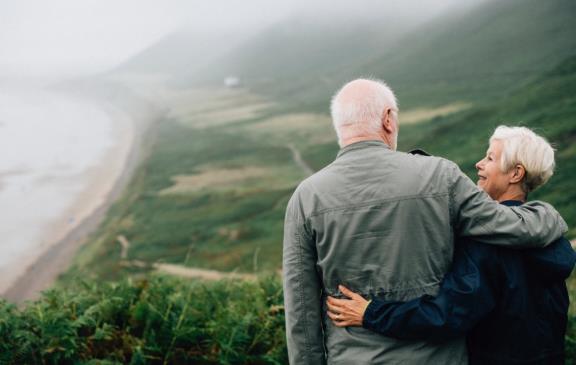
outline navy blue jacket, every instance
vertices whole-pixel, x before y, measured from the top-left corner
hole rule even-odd
[[[465,241],[456,243],[453,266],[444,278],[437,296],[425,296],[406,302],[396,302],[373,299],[365,312],[363,326],[384,335],[401,339],[427,339],[437,341],[466,335],[470,364],[564,364],[564,338],[566,329],[569,300],[565,280],[570,274],[576,261],[576,254],[567,240],[562,238],[544,248],[517,250]],[[506,201],[505,205],[521,205],[516,201]]]

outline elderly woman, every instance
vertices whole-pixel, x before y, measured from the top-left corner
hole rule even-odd
[[[402,339],[427,339],[434,341],[466,335],[470,364],[564,364],[564,339],[569,301],[565,281],[572,271],[576,256],[568,241],[562,238],[543,249],[517,250],[471,242],[457,242],[452,270],[445,277],[437,296],[425,296],[406,302],[394,302],[375,298],[369,301],[342,286],[340,290],[348,299],[329,297],[327,301],[328,315],[337,327],[361,326],[385,335]],[[522,205],[529,193],[546,182],[554,171],[554,153],[552,147],[541,137],[526,128],[499,126],[492,135],[486,156],[475,165],[478,171],[478,186],[500,203],[509,206]]]

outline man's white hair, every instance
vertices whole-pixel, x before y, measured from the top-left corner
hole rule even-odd
[[[531,130],[525,127],[516,127],[498,126],[490,139],[490,142],[497,140],[502,141],[503,147],[501,157],[501,170],[506,173],[519,164],[523,166],[526,172],[522,185],[522,189],[527,193],[546,183],[553,174],[555,165],[554,154],[554,150],[550,144],[542,137],[536,134]]]
[[[380,132],[382,128],[382,120],[383,112],[388,108],[396,112],[398,111],[397,102],[395,95],[385,82],[375,79],[358,79],[345,84],[333,97],[331,103],[331,113],[333,124],[337,134],[340,143],[342,139],[342,127],[347,126],[359,134],[372,134]],[[354,94],[353,88],[360,84],[363,86],[363,93],[357,97],[349,97]]]

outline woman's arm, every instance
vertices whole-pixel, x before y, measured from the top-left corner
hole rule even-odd
[[[477,243],[463,243],[458,245],[452,270],[446,276],[441,285],[438,295],[434,297],[427,295],[407,302],[389,301],[375,299],[368,303],[364,298],[343,288],[341,290],[350,300],[328,297],[328,314],[336,326],[361,326],[387,336],[403,339],[442,339],[462,336],[473,327],[494,308],[499,280],[497,270],[498,255],[497,248]]]

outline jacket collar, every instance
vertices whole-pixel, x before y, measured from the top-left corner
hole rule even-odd
[[[507,206],[519,206],[525,203],[521,202],[523,201],[513,200],[505,200],[507,201],[502,201],[500,204]]]
[[[337,158],[350,151],[369,148],[372,147],[382,147],[386,149],[390,150],[390,148],[385,142],[378,140],[365,140],[367,141],[362,141],[356,142],[346,146],[339,150],[338,155],[337,153]]]

